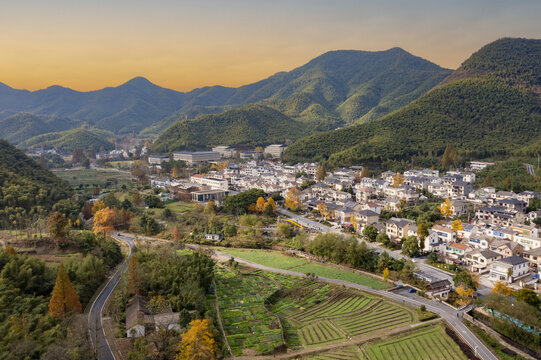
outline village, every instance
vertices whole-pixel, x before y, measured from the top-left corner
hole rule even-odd
[[[257,188],[269,195],[278,193],[283,199],[284,207],[313,223],[319,223],[333,230],[358,235],[390,250],[400,250],[409,239],[407,254],[413,259],[432,253],[429,261],[432,265],[448,269],[444,264],[458,266],[478,276],[481,285],[491,288],[501,280],[516,290],[526,286],[537,287],[541,257],[541,240],[539,233],[541,194],[531,191],[516,193],[497,190],[493,187],[474,188],[477,172],[491,163],[472,162],[467,169],[448,171],[444,174],[432,169],[407,170],[403,174],[386,171],[377,177],[370,177],[362,166],[339,168],[329,172],[314,163],[288,165],[279,161],[286,146],[275,143],[262,151],[241,153],[225,146],[215,148],[211,151],[173,153],[173,159],[194,167],[211,165],[204,174],[193,174],[187,179],[176,179],[171,176],[150,176],[151,186],[168,189],[162,196],[163,200],[174,198],[205,203],[211,200],[219,204],[229,195]],[[150,155],[148,159],[149,166],[158,167],[170,157]],[[411,247],[412,236],[417,244]],[[430,279],[435,282],[442,279]]]

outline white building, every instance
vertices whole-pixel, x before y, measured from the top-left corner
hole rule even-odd
[[[510,283],[520,278],[527,276],[529,272],[529,261],[519,256],[515,255],[508,257],[494,261],[490,266],[490,281],[505,281]]]
[[[197,174],[190,177],[190,182],[194,183],[207,186],[214,190],[221,190],[226,191],[229,189],[229,185],[227,180],[213,178],[202,175]]]
[[[281,158],[282,155],[286,148],[286,146],[281,144],[274,144],[267,146],[264,150],[264,154],[270,156],[274,158]]]
[[[173,152],[173,159],[179,161],[183,161],[189,164],[195,164],[204,163],[212,161],[216,161],[220,159],[220,155],[218,152],[210,151],[201,151],[197,152]]]
[[[169,161],[169,157],[164,155],[149,155],[148,158],[148,163],[151,165],[159,165],[164,162]]]
[[[235,149],[229,146],[218,146],[212,148],[212,151],[215,152],[219,153],[221,157],[226,158],[230,158],[234,157],[235,153]]]

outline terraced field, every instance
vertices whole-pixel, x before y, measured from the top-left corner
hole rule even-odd
[[[309,356],[304,359],[319,360],[364,360],[365,358],[358,346],[352,345],[329,352]]]
[[[428,360],[465,360],[467,358],[457,345],[445,332],[442,325],[431,325],[385,341],[373,344],[362,346],[361,350],[365,359],[372,360],[402,359],[407,360],[411,359]]]
[[[346,338],[343,332],[334,327],[330,321],[321,321],[309,325],[303,326],[298,332],[299,337],[302,344],[306,346],[315,345],[321,345],[327,343],[334,342],[338,340],[345,340]]]
[[[367,312],[350,317],[344,317],[333,320],[338,327],[351,336],[367,335],[373,333],[386,329],[390,329],[406,325],[414,321],[414,317],[413,313],[399,306],[389,302],[381,302],[377,304]]]

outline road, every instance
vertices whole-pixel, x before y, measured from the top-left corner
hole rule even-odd
[[[332,228],[317,222],[313,221],[302,216],[281,208],[276,210],[281,214],[291,218],[301,225],[308,228],[324,233],[328,233],[330,232],[338,234],[345,235],[341,230]],[[427,259],[415,259],[416,263],[421,271],[425,274],[438,279],[446,279],[452,282],[453,274],[429,265],[425,263]],[[379,252],[385,251],[392,257],[396,259],[410,259],[398,251],[394,251],[369,242],[365,242],[368,247]]]
[[[115,357],[106,338],[102,322],[102,317],[103,309],[108,299],[119,282],[121,274],[127,270],[127,262],[132,253],[132,249],[135,245],[133,236],[126,234],[119,234],[114,237],[118,240],[122,241],[128,245],[129,249],[128,256],[120,267],[114,274],[101,291],[94,301],[90,309],[88,317],[89,332],[91,341],[97,351],[98,359],[103,360],[115,360]]]
[[[497,357],[493,355],[487,347],[462,323],[461,318],[462,312],[455,310],[448,306],[441,303],[431,301],[418,296],[408,296],[382,290],[377,290],[361,285],[342,280],[332,279],[324,277],[318,277],[318,280],[333,284],[346,286],[388,298],[398,302],[407,303],[413,306],[418,307],[424,305],[428,310],[437,314],[447,321],[454,330],[461,335],[481,359],[486,360],[497,360]],[[250,267],[272,272],[301,277],[305,277],[305,274],[300,273],[293,271],[272,268],[248,261],[240,258],[234,257],[235,261]],[[225,261],[231,258],[231,255],[214,250],[214,255]],[[187,245],[187,247],[194,249],[201,248],[199,245]]]
[[[534,167],[530,164],[526,163],[524,164],[528,172],[531,176],[535,176],[535,174]]]

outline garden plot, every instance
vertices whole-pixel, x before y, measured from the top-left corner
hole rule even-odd
[[[341,331],[335,328],[330,321],[321,321],[304,326],[298,331],[298,335],[302,344],[306,346],[315,345],[321,345],[327,343],[334,342],[340,340],[345,340],[345,334]]]
[[[430,360],[442,359],[447,360],[462,360],[467,358],[457,345],[445,332],[442,325],[433,325],[424,327],[382,342],[361,346],[361,350],[366,359],[372,360],[402,359],[407,360],[411,359]]]
[[[306,359],[315,360],[364,360],[365,358],[361,352],[358,346],[353,345],[349,346],[328,352],[315,355],[310,355],[304,358]]]
[[[333,319],[333,320],[337,326],[351,336],[355,336],[364,335],[377,332],[386,329],[390,329],[406,325],[413,322],[415,318],[412,312],[404,308],[389,302],[382,301],[366,312],[361,313],[354,316],[343,317],[338,319]]]

